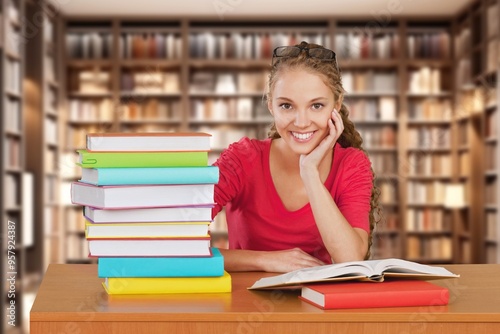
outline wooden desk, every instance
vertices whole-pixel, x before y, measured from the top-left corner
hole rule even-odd
[[[270,274],[264,273],[232,273],[233,292],[226,294],[170,295],[152,296],[108,296],[101,285],[102,279],[97,278],[97,265],[50,265],[41,284],[30,314],[31,333],[94,333],[222,333],[324,333],[328,332],[343,333],[437,333],[441,334],[456,333],[500,333],[500,265],[450,265],[446,267],[453,272],[461,274],[461,278],[434,281],[440,285],[448,287],[450,291],[450,303],[446,306],[337,310],[324,311],[298,299],[298,291],[250,291],[246,289],[258,278]]]

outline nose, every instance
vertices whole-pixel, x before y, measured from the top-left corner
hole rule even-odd
[[[305,128],[309,126],[310,124],[310,119],[309,114],[306,109],[302,109],[297,111],[295,116],[294,125],[299,128]]]

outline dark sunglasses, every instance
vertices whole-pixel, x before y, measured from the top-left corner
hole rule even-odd
[[[281,46],[274,49],[273,53],[272,62],[273,67],[275,58],[295,57],[299,56],[302,51],[306,52],[309,57],[321,60],[328,61],[333,61],[338,72],[339,68],[336,60],[336,56],[335,52],[329,49],[324,48],[320,47],[316,48],[311,48],[296,46]]]

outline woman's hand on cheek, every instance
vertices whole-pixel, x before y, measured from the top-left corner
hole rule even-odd
[[[320,163],[329,151],[332,150],[336,142],[340,136],[344,129],[344,126],[340,114],[334,109],[332,112],[331,116],[328,120],[328,124],[329,132],[327,136],[322,140],[316,148],[306,155],[301,155],[300,160],[300,168],[301,176],[305,176],[302,174],[312,170],[317,171]]]

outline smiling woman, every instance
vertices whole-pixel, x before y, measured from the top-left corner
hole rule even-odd
[[[220,180],[215,190],[216,205],[212,212],[214,217],[225,205],[229,235],[229,250],[222,250],[227,270],[259,270],[282,272],[328,263],[361,260],[368,257],[371,243],[371,233],[375,225],[374,212],[378,207],[377,202],[378,192],[374,185],[374,177],[369,159],[361,147],[362,139],[348,118],[348,111],[342,102],[344,92],[334,52],[317,45],[303,42],[299,45],[280,47],[274,50],[267,97],[268,107],[274,118],[274,123],[267,140],[252,140],[244,138],[224,151],[215,164],[220,170]]]

